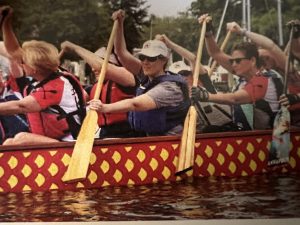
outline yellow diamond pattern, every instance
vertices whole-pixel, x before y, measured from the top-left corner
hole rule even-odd
[[[134,167],[134,164],[132,160],[128,159],[127,160],[125,164],[125,166],[128,172],[131,172]]]
[[[18,180],[16,176],[13,175],[12,174],[8,180],[8,182],[11,188],[14,188],[18,182]]]
[[[164,166],[164,168],[162,172],[163,177],[166,179],[168,179],[170,177],[171,173],[170,169],[168,167]]]
[[[32,172],[32,170],[26,163],[22,169],[22,171],[21,171],[25,178],[26,177],[27,178]]]
[[[246,159],[245,155],[243,154],[245,153],[239,152],[238,158],[241,163],[244,163]]]
[[[144,161],[146,156],[145,155],[144,151],[140,150],[139,151],[137,155],[137,157],[141,163],[142,162]]]
[[[187,176],[189,177],[193,175],[193,170],[190,170],[186,172]]]
[[[58,172],[58,166],[56,164],[52,163],[51,164],[49,168],[48,167],[48,172],[53,176],[55,176]]]
[[[222,143],[222,141],[217,141],[215,142],[217,146],[220,146]]]
[[[152,151],[156,149],[156,145],[152,145],[154,146],[149,146],[150,150]]]
[[[80,182],[78,182],[76,186],[78,188],[83,188],[85,186]]]
[[[249,165],[251,169],[253,172],[257,169],[257,165],[255,161],[253,160],[251,160],[250,163],[250,165]]]
[[[116,164],[120,162],[121,158],[121,154],[119,152],[115,151],[112,157],[114,161]]]
[[[172,147],[174,150],[178,148],[179,144],[172,144]]]
[[[261,143],[263,139],[262,138],[258,138],[256,139],[257,143]]]
[[[126,152],[130,152],[132,149],[132,147],[130,146],[126,147],[125,148]]]
[[[27,185],[25,185],[22,190],[25,191],[31,191],[31,188]]]
[[[230,169],[231,173],[234,173],[235,172],[237,168],[235,164],[236,163],[230,162],[229,167],[229,171]]]
[[[152,158],[150,162],[150,165],[153,171],[155,171],[157,169],[158,165],[158,163],[156,159],[154,158]]]
[[[0,159],[3,155],[3,153],[0,153]]]
[[[65,166],[67,166],[69,164],[70,160],[71,157],[69,155],[65,154],[64,153],[64,157],[63,155],[61,162],[62,161]]]
[[[264,152],[260,150],[258,156],[259,159],[263,162],[266,158],[266,156]]]
[[[88,178],[91,184],[95,183],[96,182],[98,177],[97,178],[97,174],[93,171],[92,170],[88,176]]]
[[[23,156],[26,158],[31,155],[31,152],[23,152]]]
[[[4,174],[4,170],[0,165],[0,179]]]
[[[224,156],[220,153],[219,153],[217,158],[217,162],[218,161],[220,165],[223,165],[225,160]]]
[[[197,155],[196,158],[195,162],[198,166],[198,167],[202,166],[203,162],[203,158],[199,155]]]
[[[103,186],[109,186],[111,184],[109,182],[105,181],[104,181],[102,185]]]
[[[228,144],[226,148],[226,152],[227,152],[229,156],[233,156],[232,155],[234,151],[233,147],[231,146],[233,145]]]
[[[242,174],[240,175],[244,176],[248,176],[248,173],[246,171],[242,171]]]
[[[196,142],[195,145],[196,148],[200,147],[200,142]]]
[[[108,162],[104,160],[101,165],[100,167],[102,172],[103,170],[103,173],[107,173],[109,171],[110,167],[109,163]]]
[[[58,152],[56,151],[50,151],[50,155],[53,156]]]
[[[57,185],[53,183],[52,185],[51,183],[50,190],[54,190],[58,189],[58,186]]]
[[[175,156],[173,160],[173,165],[176,167],[178,163],[178,156]]]
[[[297,154],[299,158],[300,156],[300,147],[298,148],[297,149]]]
[[[206,155],[210,158],[211,157],[213,153],[212,148],[208,145],[205,150]]]
[[[295,138],[298,142],[300,140],[300,136],[295,136]]]
[[[296,166],[296,159],[295,161],[294,157],[291,156],[289,160],[289,163],[292,168],[295,168]]]
[[[134,185],[136,183],[131,179],[129,179],[128,182],[129,185]]]
[[[45,158],[40,155],[37,155],[39,156],[35,159],[34,163],[35,162],[39,169],[40,168],[44,165],[45,160],[43,159]]]
[[[43,175],[42,174],[38,174],[38,175],[35,180],[36,184],[40,187],[45,183],[45,179]]]
[[[122,178],[122,173],[118,170],[116,170],[113,176],[118,183]]]
[[[208,168],[207,169],[210,175],[214,175],[215,171],[215,168],[213,164],[209,163]]]
[[[166,160],[169,156],[169,152],[165,149],[163,148],[161,152],[160,156],[165,162]]]
[[[142,168],[141,168],[138,174],[138,175],[142,182],[143,181],[144,181],[147,176],[147,172]]]
[[[236,142],[239,146],[242,142],[242,140],[236,140]]]
[[[99,150],[103,152],[101,153],[106,153],[108,150],[108,148],[102,148]]]
[[[13,169],[18,165],[18,160],[13,156],[11,157],[10,158],[8,162],[8,164],[12,170]]]
[[[92,152],[90,158],[90,164],[93,165],[96,161],[97,157],[96,159],[96,156],[94,152]]]
[[[246,149],[247,147],[247,151],[251,154],[253,154],[254,150],[254,147],[252,143],[248,143]]]

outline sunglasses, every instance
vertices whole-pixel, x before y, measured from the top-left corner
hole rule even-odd
[[[154,62],[159,59],[163,58],[163,56],[159,55],[160,56],[151,57],[143,55],[139,55],[139,59],[142,61],[145,61],[146,60],[150,62]]]
[[[230,64],[233,64],[235,61],[236,64],[240,64],[241,61],[245,59],[250,59],[246,57],[242,57],[244,58],[237,58],[229,59]]]

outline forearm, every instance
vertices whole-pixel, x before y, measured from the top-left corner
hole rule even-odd
[[[185,48],[184,48],[181,46],[177,44],[172,41],[169,40],[168,44],[167,46],[171,49],[173,50],[188,61],[192,67],[194,67],[196,59],[196,58],[195,54],[194,54]]]
[[[229,62],[230,56],[226,54],[222,51],[221,50],[217,44],[214,37],[212,33],[208,33],[209,34],[206,34],[205,39],[206,47],[209,55],[228,71],[233,72],[233,70],[231,65]]]
[[[3,35],[4,45],[8,54],[14,59],[20,61],[22,60],[22,50],[13,30],[11,22],[11,17],[10,17],[6,19],[5,19],[2,27]]]
[[[68,48],[72,50],[79,56],[87,62],[90,66],[96,70],[100,71],[103,60],[96,55],[92,52],[75,44],[71,43],[70,43],[68,47]]]
[[[122,23],[119,19],[118,24],[118,26],[117,30],[114,45],[116,55],[117,53],[118,58],[123,66],[132,73],[134,74],[138,74],[139,73],[141,69],[141,65],[140,61],[131,54],[127,49],[126,43],[124,35],[124,28],[123,21]]]
[[[26,108],[20,105],[18,100],[14,100],[16,101],[11,101],[0,103],[0,115],[8,115],[21,114],[26,113]]]
[[[300,37],[296,38],[298,39],[293,38],[292,41],[291,49],[293,54],[299,59],[300,59]]]
[[[244,104],[251,103],[251,99],[247,92],[243,91],[242,92],[238,91],[240,92],[231,93],[227,93],[209,94],[209,96],[208,101],[223,104],[227,104],[231,105],[236,104]]]

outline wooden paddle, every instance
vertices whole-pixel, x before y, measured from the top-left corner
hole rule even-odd
[[[272,138],[269,154],[268,165],[270,166],[274,166],[285,163],[289,162],[290,137],[290,113],[286,106],[281,106],[281,107],[276,116],[274,120]],[[292,24],[290,32],[289,40],[287,50],[287,55],[285,67],[283,94],[287,94],[287,84],[290,67],[291,45],[294,29],[294,24]]]
[[[81,180],[86,178],[87,173],[91,154],[94,141],[94,137],[97,129],[98,113],[94,110],[89,110],[84,120],[78,136],[76,141],[69,165],[67,170],[63,178],[63,182],[71,182]],[[109,40],[104,60],[102,64],[101,71],[98,80],[95,93],[94,99],[99,99],[100,93],[102,87],[106,72],[109,58],[111,53],[116,32],[117,26],[117,21],[115,21],[113,25],[112,31]]]
[[[175,175],[179,175],[183,173],[192,168],[194,161],[194,147],[195,143],[196,129],[197,113],[195,107],[191,105],[185,119],[183,131],[181,141],[179,153],[179,157]],[[198,86],[198,81],[203,48],[205,36],[206,28],[206,21],[204,21],[202,25],[197,54],[195,68],[193,74],[193,86],[196,87]]]
[[[225,38],[221,45],[220,49],[222,52],[225,48],[228,42],[231,35],[231,31],[229,30],[227,33]],[[214,60],[208,72],[208,75],[211,76],[217,65],[217,61],[215,60]]]

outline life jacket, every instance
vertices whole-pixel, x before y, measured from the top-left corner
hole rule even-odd
[[[47,78],[35,85],[31,84],[24,90],[24,96],[28,95],[39,88],[43,87],[44,85],[53,80],[58,79],[61,75],[68,80],[72,86],[75,93],[73,94],[76,105],[77,110],[68,113],[59,105],[53,105],[39,112],[27,114],[31,131],[33,133],[39,134],[50,137],[56,139],[61,139],[69,133],[71,133],[72,137],[76,139],[80,130],[81,126],[86,114],[85,103],[82,87],[78,81],[73,75],[68,73],[64,71],[65,72],[54,72]],[[53,92],[56,90],[47,90],[41,89],[45,92]],[[78,98],[77,100],[76,95]]]
[[[263,70],[262,75],[266,77],[271,78],[275,86],[277,96],[277,100],[283,93],[283,84],[282,80],[280,76],[276,71],[272,70],[267,70],[269,71],[264,71]],[[270,127],[273,127],[274,120],[277,112],[273,112],[269,104],[266,100],[262,99],[261,99],[255,102],[255,108],[264,112],[267,113],[270,118],[269,123]]]
[[[101,101],[106,104],[113,103],[122,100],[134,97],[135,91],[135,87],[124,87],[117,84],[117,83],[110,80],[106,80],[103,84],[101,91],[100,98]],[[100,127],[114,124],[122,122],[127,121],[127,113],[98,113],[98,124]],[[92,99],[95,95],[96,87],[98,85],[94,85],[92,89],[90,95]]]
[[[136,96],[142,95],[160,83],[166,82],[167,81],[176,82],[176,84],[180,86],[184,97],[182,103],[177,106],[164,107],[146,111],[133,111],[129,112],[128,120],[132,128],[138,131],[147,133],[149,135],[163,135],[169,130],[180,124],[183,124],[185,118],[189,108],[190,104],[188,93],[188,89],[185,79],[180,75],[174,75],[166,74],[155,78],[151,81],[146,77],[142,81],[140,86],[136,92]]]

